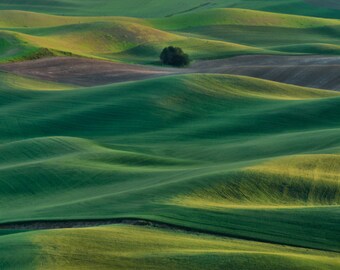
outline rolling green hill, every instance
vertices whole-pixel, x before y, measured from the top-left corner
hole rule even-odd
[[[335,80],[333,76],[326,77],[326,68],[332,69],[340,52],[340,6],[333,0],[279,0],[275,1],[219,0],[158,1],[115,0],[84,1],[72,0],[2,0],[0,4],[0,68],[7,66],[13,73],[0,71],[0,270],[29,269],[251,269],[334,270],[340,268],[340,213],[340,92],[296,86],[243,76],[193,73],[206,63],[201,59],[219,59],[244,55],[254,62],[270,71],[272,58],[254,58],[254,54],[282,55],[282,66],[291,66],[290,77],[300,77],[303,68],[313,65],[315,76],[320,68],[320,81]],[[124,74],[128,79],[128,72],[161,76],[149,79],[104,85],[92,79],[92,87],[73,86],[72,78],[60,81],[60,74],[74,74],[89,81],[101,71],[101,63],[105,63],[105,76]],[[167,45],[180,46],[196,62],[189,69],[164,69],[158,62],[160,51]],[[30,77],[21,76],[15,67],[24,69],[30,66],[2,64],[59,56],[64,57],[35,61]],[[43,68],[38,65],[46,65],[45,78],[53,78],[56,82],[34,79]],[[150,68],[140,65],[115,64],[111,62],[124,62],[159,66]],[[74,57],[93,58],[97,60],[76,61]],[[212,69],[217,61],[209,61]]]
[[[237,9],[212,9],[207,11],[190,14],[180,15],[169,18],[145,20],[123,17],[78,17],[56,16],[20,11],[2,11],[0,19],[0,45],[1,61],[14,61],[62,55],[76,55],[86,57],[138,63],[155,63],[162,48],[168,45],[175,45],[180,46],[188,52],[193,59],[213,59],[245,54],[339,54],[339,34],[340,24],[338,20],[315,18]]]
[[[19,47],[10,54],[4,48],[2,54],[2,61],[8,61],[37,58],[58,55],[69,54],[94,58],[102,58],[114,60],[133,62],[153,62],[158,59],[159,52],[167,45],[172,44],[180,45],[184,48],[191,54],[193,58],[215,58],[221,56],[226,56],[237,55],[245,53],[265,53],[269,50],[222,41],[191,37],[186,36],[164,31],[154,27],[150,26],[150,22],[143,20],[135,20],[131,18],[107,17],[103,22],[101,18],[91,17],[87,17],[81,18],[76,24],[74,17],[61,17],[37,14],[33,13],[11,12],[3,11],[7,15],[3,17],[2,25],[4,26],[2,32],[4,42],[11,39],[11,47]],[[35,24],[27,25],[25,18],[27,14]],[[51,27],[42,27],[41,21],[50,21]]]
[[[175,31],[184,34],[190,34],[195,37],[213,40],[217,40],[250,46],[272,53],[286,53],[327,54],[331,54],[335,55],[339,53],[339,20],[333,20],[291,15],[236,9],[213,9],[211,10],[183,15],[175,16],[171,18],[150,20],[155,26],[168,31]]]
[[[325,19],[302,16],[272,13],[241,9],[230,8],[228,9],[212,9],[205,11],[197,12],[190,14],[178,15],[170,18],[152,19],[150,21],[157,25],[169,30],[179,30],[192,27],[211,25],[225,25],[248,26],[266,26],[292,28],[309,28],[335,25],[339,25],[339,21],[334,19]]]
[[[230,269],[248,269],[249,261],[256,267],[252,269],[294,269],[326,269],[335,269],[340,265],[335,253],[331,253],[260,243],[224,238],[220,238],[202,235],[186,234],[182,232],[171,232],[159,229],[143,228],[121,225],[86,229],[71,229],[24,233],[19,233],[15,235],[0,237],[0,251],[5,250],[18,257],[14,264],[8,257],[3,257],[0,252],[1,265],[5,267],[9,265],[22,269],[30,267],[36,269],[70,269],[74,268],[81,269],[134,269],[138,264],[138,269],[205,269],[208,264],[210,269],[220,269],[230,264]],[[40,262],[30,260],[32,255],[39,256]],[[22,252],[22,245],[29,249],[29,253]],[[91,254],[90,258],[85,254]]]
[[[122,217],[144,218],[242,238],[329,250],[339,250],[339,240],[335,236],[339,198],[338,182],[339,178],[338,170],[331,164],[337,164],[340,142],[337,138],[340,121],[337,117],[340,99],[338,92],[304,88],[244,77],[221,75],[187,75],[69,91],[33,91],[9,89],[1,91],[1,202],[1,222],[21,220],[39,220],[88,219]],[[267,163],[270,158],[285,157],[283,162],[297,164],[287,171],[282,161]],[[295,154],[309,154],[293,162],[287,157]],[[258,180],[263,184],[256,192],[253,186]],[[302,169],[317,166],[314,174]],[[324,236],[319,238],[319,228],[323,228]],[[303,228],[303,233],[297,228]]]
[[[179,0],[175,0],[170,2],[162,0],[150,0],[144,1],[142,6],[138,0],[117,0],[113,1],[107,0],[98,0],[95,4],[90,0],[76,1],[78,0],[41,0],[33,2],[29,0],[3,0],[0,5],[0,9],[15,9],[65,15],[98,15],[96,16],[109,15],[129,16],[138,17],[162,17],[171,16],[184,13],[188,13],[213,8],[240,8],[292,14],[322,17],[339,18],[340,14],[339,9],[336,5],[333,0],[281,0],[271,1],[261,0],[257,1],[239,0],[216,0],[212,1],[202,0],[188,0],[184,2]]]
[[[62,90],[73,89],[76,87],[72,85],[67,85],[42,81],[37,80],[26,77],[14,75],[9,73],[1,72],[0,73],[0,87],[3,89],[9,89],[28,90],[32,91],[33,90],[44,90],[42,91],[51,90]]]

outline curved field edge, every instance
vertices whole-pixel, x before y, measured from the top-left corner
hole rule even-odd
[[[199,12],[195,12],[191,14],[178,15],[173,17],[154,19],[140,19],[131,17],[109,16],[95,17],[97,16],[60,16],[16,10],[0,10],[1,19],[0,20],[0,27],[5,28],[34,28],[41,27],[45,28],[66,25],[70,25],[97,22],[112,22],[133,23],[144,25],[152,25],[159,28],[166,29],[178,30],[191,27],[209,25],[238,25],[269,26],[303,28],[317,27],[335,25],[339,25],[339,20],[335,19],[325,19],[313,17],[291,15],[234,8],[216,8]]]
[[[54,91],[69,90],[78,88],[78,86],[70,85],[42,80],[25,76],[12,74],[13,73],[3,72],[0,71],[0,88],[7,89],[27,90],[32,91]]]
[[[209,75],[187,75],[67,91],[68,86],[39,81],[0,72],[0,199],[1,223],[16,222],[54,221],[120,218],[148,220],[194,232],[205,232],[212,235],[193,234],[156,228],[121,225],[81,229],[70,229],[29,232],[13,230],[0,230],[0,268],[36,269],[94,268],[189,269],[212,268],[249,269],[249,263],[256,269],[339,269],[339,160],[340,146],[339,93],[295,86],[237,76]],[[166,11],[170,17],[163,19],[140,19],[117,17],[80,17],[58,16],[12,11],[0,12],[0,58],[4,62],[64,55],[154,64],[161,49],[167,45],[182,46],[194,59],[219,58],[242,54],[339,54],[340,21],[238,9],[218,9],[203,11],[209,4],[192,7],[190,0],[182,4],[191,8],[183,10],[174,1]],[[287,10],[288,6],[279,0],[270,6],[258,1],[246,7],[273,11]],[[289,9],[293,14],[297,6],[305,6],[303,15],[310,15],[315,7],[298,0],[289,2]],[[337,10],[318,8],[319,16],[337,17]],[[61,7],[66,3],[80,6],[72,0],[55,0],[47,3]],[[34,4],[21,0],[27,9],[35,9]],[[78,16],[90,12],[79,8]],[[146,16],[154,16],[154,10],[149,10]],[[134,3],[130,0],[121,4],[125,6]],[[283,39],[275,33],[291,38]],[[242,1],[235,1],[244,8]]]
[[[94,10],[93,4],[90,0],[86,0],[79,2],[73,0],[33,2],[27,0],[15,1],[4,0],[0,5],[0,9],[12,9],[41,12],[59,14],[63,15],[67,14],[74,15],[93,15],[97,16],[104,15],[120,15],[138,17],[169,17],[178,14],[190,13],[209,9],[217,7],[222,8],[239,7],[237,8],[269,11],[279,13],[288,13],[302,15],[322,17],[339,18],[339,11],[336,4],[331,0],[292,0],[287,3],[286,0],[278,0],[274,2],[269,2],[264,0],[256,1],[251,1],[237,0],[233,1],[225,0],[218,0],[213,3],[208,2],[204,0],[189,0],[184,2],[179,0],[175,0],[171,2],[159,1],[151,0],[140,7],[138,1],[134,0],[118,0],[114,1],[105,0],[101,0],[99,5]],[[135,6],[139,6],[137,10]]]
[[[206,11],[160,19],[142,19],[118,17],[77,17],[57,16],[18,11],[0,11],[3,15],[0,24],[2,28],[0,38],[0,50],[2,61],[15,61],[61,55],[75,55],[86,57],[119,61],[143,63],[156,63],[161,49],[168,45],[180,46],[195,59],[213,59],[238,55],[253,54],[339,54],[338,44],[339,42],[338,35],[340,24],[338,20],[324,19],[238,9],[214,9]],[[256,38],[250,34],[238,37],[239,27],[243,28],[244,33],[251,33],[255,27],[262,39]],[[300,39],[292,39],[282,40],[277,33],[286,31],[285,37],[299,35]],[[227,30],[223,31],[218,26],[224,26]],[[244,36],[249,36],[249,41],[245,40]],[[230,31],[234,35],[227,35]],[[270,42],[272,38],[276,42]]]
[[[112,269],[112,268],[129,269],[137,267],[141,269],[196,269],[205,269],[208,264],[210,269],[219,269],[224,266],[230,269],[248,269],[250,263],[258,269],[316,269],[336,269],[340,263],[335,253],[316,251],[248,241],[238,240],[230,238],[220,238],[203,235],[196,235],[160,229],[122,225],[81,229],[69,229],[19,233],[12,235],[0,236],[1,250],[6,249],[7,253],[0,253],[3,270],[14,266],[21,269],[61,269],[77,267],[82,269],[89,268]],[[28,252],[23,251],[22,246],[26,247]]]
[[[338,239],[334,236],[337,222],[336,207],[315,197],[310,203],[317,207],[279,208],[264,209],[258,208],[218,209],[190,207],[165,203],[178,195],[190,193],[210,182],[218,184],[220,179],[227,179],[231,174],[248,167],[261,164],[266,160],[303,153],[316,154],[339,154],[340,144],[338,139],[339,125],[338,111],[340,99],[337,92],[298,87],[240,76],[216,75],[183,75],[69,91],[33,91],[10,89],[0,91],[1,111],[1,156],[0,162],[1,222],[32,220],[101,219],[120,217],[143,218],[242,238],[329,250],[339,250]],[[288,194],[293,203],[305,204],[303,188],[299,194]],[[275,181],[264,181],[264,193],[275,187]],[[275,191],[278,196],[269,204],[281,204],[279,191]],[[334,185],[328,185],[326,191],[336,192]],[[269,174],[265,171],[259,175],[259,181]],[[292,184],[300,183],[292,174]],[[323,228],[324,238],[319,237],[320,228]],[[312,182],[307,179],[306,187]],[[337,202],[336,198],[329,201]]]
[[[302,155],[300,156],[292,156],[270,161],[229,175],[217,175],[213,177],[217,180],[210,179],[208,182],[212,184],[201,187],[197,187],[190,193],[186,195],[179,195],[170,201],[173,203],[190,207],[219,209],[228,208],[263,209],[272,209],[307,207],[336,206],[340,205],[340,172],[338,166],[340,159],[340,155]]]

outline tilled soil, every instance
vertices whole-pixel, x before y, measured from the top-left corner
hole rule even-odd
[[[98,60],[82,58],[68,57],[55,57],[53,58],[47,58],[36,60],[11,63],[0,65],[0,70],[11,72],[19,75],[23,75],[39,79],[82,86],[91,86],[130,81],[146,79],[166,75],[172,73],[171,69],[162,69],[139,65],[135,65]]]
[[[335,90],[340,90],[340,57],[336,56],[289,56],[278,56],[258,55],[256,56],[241,56],[232,58],[197,62],[191,67],[197,72],[203,72],[242,75],[270,80],[285,83],[308,87]]]
[[[297,56],[250,55],[224,59],[212,60],[204,60],[195,62],[188,68],[170,68],[119,63],[90,59],[69,57],[59,57],[4,64],[0,65],[1,70],[40,79],[82,86],[89,86],[102,85],[120,82],[133,81],[175,74],[206,73],[229,74],[242,75],[259,78],[296,85],[323,89],[340,90],[340,56],[317,56],[313,55]]]

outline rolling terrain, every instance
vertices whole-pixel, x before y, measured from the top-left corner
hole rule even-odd
[[[180,69],[139,65],[113,62],[91,59],[71,57],[49,57],[32,61],[28,61],[0,64],[0,70],[5,71],[32,78],[54,82],[63,83],[68,83],[81,86],[93,86],[128,81],[133,81],[162,76],[181,74],[204,73],[245,75],[285,83],[316,88],[336,90],[340,90],[340,78],[338,75],[340,71],[340,58],[333,56],[319,56],[315,55],[297,56],[255,55],[257,56],[239,56],[225,59],[209,60],[200,60],[191,65],[190,68]],[[319,80],[322,74],[323,79]]]
[[[283,13],[321,17],[339,18],[339,4],[332,0],[280,0],[272,1],[260,0],[256,1],[240,0],[188,0],[184,2],[179,0],[175,0],[170,3],[163,0],[147,0],[141,6],[139,0],[131,0],[127,1],[121,0],[112,1],[108,0],[98,0],[95,5],[91,0],[76,1],[78,0],[39,0],[33,2],[29,0],[3,0],[0,6],[1,9],[10,10],[23,10],[55,14],[68,15],[106,15],[142,17],[168,17],[185,13],[189,13],[214,8],[238,8],[267,11],[279,13]]]
[[[209,233],[295,246],[299,246],[339,252],[339,239],[334,236],[338,221],[337,208],[339,201],[337,154],[340,143],[337,139],[339,96],[337,92],[304,88],[244,77],[225,75],[182,75],[144,81],[65,91],[30,91],[7,87],[8,91],[2,91],[1,159],[1,223],[30,220],[79,220],[127,217],[158,221]],[[319,237],[320,227],[325,235]],[[269,159],[279,160],[270,164]],[[208,145],[202,150],[201,144]]]
[[[88,1],[62,0],[34,1],[0,1],[0,16],[0,269],[297,269],[334,270],[340,268],[340,218],[339,214],[340,194],[340,83],[339,8],[334,1],[241,1],[148,1],[138,9],[134,0],[116,1]],[[187,68],[164,67],[158,63],[159,52],[167,45],[181,46],[192,57],[193,63]]]
[[[0,11],[0,53],[2,62],[34,59],[51,56],[77,56],[133,63],[150,64],[155,64],[155,57],[165,45],[175,45],[180,46],[188,52],[194,60],[207,59],[215,59],[247,54],[278,54],[282,55],[293,54],[299,55],[303,54],[340,55],[339,36],[340,25],[339,20],[318,18],[239,9],[212,9],[191,14],[184,14],[166,18],[154,19],[140,19],[124,17],[80,17],[58,16],[20,11]]]

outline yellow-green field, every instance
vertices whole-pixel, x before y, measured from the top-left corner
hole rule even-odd
[[[336,253],[297,248],[235,239],[231,238],[192,234],[180,232],[173,232],[161,229],[143,228],[124,225],[79,229],[69,229],[49,231],[20,233],[0,238],[1,250],[7,249],[7,252],[13,252],[22,259],[13,263],[4,256],[0,255],[2,266],[12,265],[18,269],[32,268],[37,269],[179,269],[220,269],[228,266],[228,269],[256,269],[250,268],[250,264],[258,269],[335,269],[340,266],[340,261]],[[29,260],[28,254],[37,256],[37,260]],[[23,249],[27,249],[25,253]]]
[[[24,59],[33,59],[45,56],[62,55],[74,55],[86,57],[141,63],[150,63],[155,62],[155,55],[165,46],[170,44],[180,46],[190,53],[193,59],[200,59],[219,58],[244,54],[340,54],[339,40],[340,26],[339,20],[290,15],[256,11],[237,9],[211,9],[211,10],[159,19],[140,19],[124,17],[79,17],[59,16],[20,11],[0,11],[0,53],[3,54],[2,61],[16,61]]]
[[[293,55],[307,61],[318,55],[318,60],[333,64],[320,66],[320,81],[337,89],[337,80],[323,75],[326,69],[336,68],[340,52],[340,12],[334,1],[279,0],[270,4],[266,1],[218,0],[214,4],[198,0],[182,1],[146,1],[144,6],[136,9],[136,1],[87,1],[65,0],[31,1],[21,0],[0,2],[0,266],[0,270],[33,269],[252,269],[334,270],[340,268],[340,136],[340,92],[287,84],[244,76],[208,73],[200,74],[193,68],[167,69],[159,64],[159,53],[167,45],[181,46],[198,65],[204,59],[220,59],[243,55]],[[58,80],[43,80],[36,76],[24,76],[14,70],[1,71],[12,62],[30,61],[59,56],[64,56],[45,72],[51,76],[63,69],[77,75],[81,70],[62,64],[65,59],[90,58],[97,62],[83,62],[83,70],[100,68],[100,63],[124,62],[144,65],[119,65],[127,72],[139,68],[152,68],[163,74],[147,79],[110,84],[94,82],[91,87],[81,87],[76,78],[67,85]],[[300,77],[302,67],[296,64],[292,77]]]

